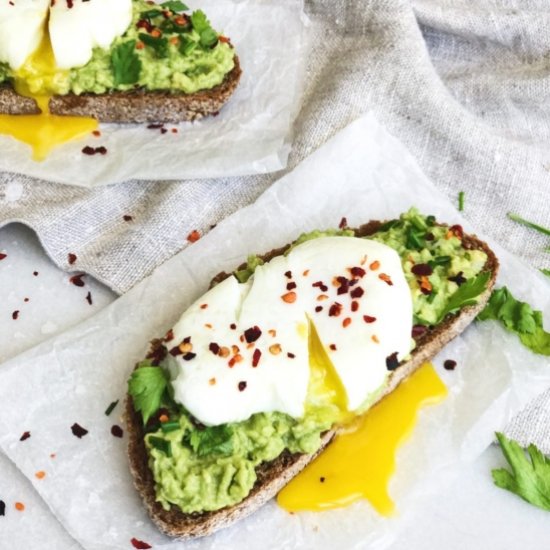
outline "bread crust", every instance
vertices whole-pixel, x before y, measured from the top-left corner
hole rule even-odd
[[[183,539],[208,535],[222,528],[227,527],[251,514],[276,495],[285,485],[311,462],[330,442],[336,433],[336,429],[323,433],[320,450],[312,455],[284,452],[272,462],[262,464],[256,469],[257,480],[250,494],[240,503],[216,511],[190,514],[182,512],[175,505],[167,512],[156,500],[154,479],[148,464],[148,457],[144,442],[144,433],[141,418],[134,409],[131,397],[127,396],[125,407],[125,414],[129,439],[128,454],[135,486],[141,496],[150,516],[159,529],[167,535]],[[487,288],[480,297],[477,305],[465,307],[456,314],[450,315],[441,323],[416,339],[417,346],[411,354],[410,360],[403,363],[395,370],[390,373],[388,387],[376,402],[381,400],[427,361],[437,354],[447,343],[463,331],[486,305],[495,283],[499,267],[498,260],[487,244],[473,235],[464,235],[463,244],[464,248],[483,250],[487,255],[487,262],[482,270],[492,273]],[[355,235],[361,237],[372,235],[379,229],[383,222],[372,221],[355,230]],[[290,245],[266,253],[261,257],[265,262],[284,253]],[[211,281],[211,286],[220,282],[231,275],[226,273],[220,273]],[[247,264],[242,264],[238,269],[243,269]]]
[[[125,92],[115,91],[103,94],[93,94],[87,93],[80,95],[71,94],[54,96],[50,101],[51,114],[69,116],[88,116],[93,117],[105,123],[174,123],[197,120],[207,116],[217,114],[237,88],[242,72],[238,56],[235,56],[235,66],[225,77],[222,83],[211,89],[190,94],[161,91],[134,90]],[[17,94],[9,83],[0,86],[0,114],[25,115],[39,114],[40,110],[34,100]]]

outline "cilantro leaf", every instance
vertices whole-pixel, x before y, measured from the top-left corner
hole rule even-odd
[[[507,439],[502,433],[495,433],[504,455],[511,467],[511,472],[505,469],[495,469],[491,471],[494,482],[498,487],[509,491],[519,496],[528,502],[540,508],[550,511],[550,458],[545,456],[533,443],[527,449],[530,462],[521,446],[515,441]]]
[[[121,43],[112,49],[111,60],[114,76],[114,86],[134,84],[138,82],[142,68],[142,64],[136,52],[136,39]]]
[[[227,425],[221,425],[219,426],[209,427],[203,430],[194,430],[191,434],[189,442],[192,448],[199,457],[211,454],[218,454],[227,456],[233,453],[233,429]]]
[[[191,18],[192,25],[200,37],[200,44],[204,47],[212,47],[218,42],[218,36],[212,27],[204,12],[201,10],[197,10],[192,13]]]
[[[155,37],[145,33],[139,33],[139,37],[142,42],[153,49],[155,51],[156,57],[160,58],[164,58],[168,56],[168,42],[167,38],[163,37]]]
[[[160,408],[163,395],[167,387],[168,383],[167,375],[163,369],[159,367],[155,367],[145,364],[145,366],[141,366],[134,370],[128,382],[128,392],[133,399],[135,411],[141,411],[144,424],[146,424],[151,416]]]
[[[175,12],[181,12],[185,11],[189,9],[189,7],[179,0],[170,0],[165,2],[161,3],[161,7],[167,10],[169,10]]]
[[[535,310],[528,304],[515,299],[506,286],[494,291],[487,305],[477,318],[481,321],[488,320],[493,320],[500,321],[506,329],[517,334],[523,344],[532,351],[538,354],[550,356],[550,334],[544,330],[542,312]]]
[[[475,277],[468,280],[460,286],[456,292],[451,295],[445,307],[438,318],[438,323],[444,319],[447,314],[454,313],[464,307],[477,304],[477,299],[486,289],[491,275],[490,272],[482,272]]]

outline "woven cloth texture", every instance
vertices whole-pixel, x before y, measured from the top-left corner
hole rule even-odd
[[[435,184],[455,202],[459,191],[465,191],[465,216],[482,231],[536,267],[550,267],[550,254],[544,252],[548,239],[506,219],[506,212],[514,211],[542,225],[550,225],[550,150],[545,142],[550,136],[550,6],[546,0],[306,0],[306,11],[311,20],[311,49],[308,61],[307,86],[295,128],[294,144],[288,170],[360,115],[372,109],[387,129],[406,145]],[[178,182],[130,182],[92,190],[52,184],[12,174],[0,174],[0,225],[19,220],[35,229],[50,257],[61,267],[68,270],[67,253],[78,254],[78,268],[89,273],[122,294],[187,244],[186,236],[194,229],[205,232],[217,221],[254,200],[281,174],[227,179]],[[550,454],[550,391],[510,424],[508,433],[523,442],[534,441]]]

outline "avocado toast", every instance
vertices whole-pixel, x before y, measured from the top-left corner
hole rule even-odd
[[[60,34],[59,42],[66,47],[68,40],[66,36],[77,23],[57,24],[59,28],[54,34],[51,15],[49,33],[52,39],[54,62],[44,62],[44,53],[49,47],[44,41],[22,66],[12,66],[6,61],[0,64],[0,113],[12,115],[40,113],[37,97],[48,96],[50,113],[56,115],[91,116],[103,122],[135,123],[144,122],[176,122],[198,119],[218,112],[236,89],[241,75],[239,60],[229,39],[215,31],[201,9],[191,12],[181,1],[156,4],[142,0],[123,0],[122,4],[128,4],[127,27],[123,33],[114,33],[109,44],[91,48],[88,56],[80,57],[80,63],[73,57],[67,57],[54,38]],[[82,19],[89,15],[84,11],[92,4],[80,3],[74,7],[82,11]],[[79,16],[76,10],[66,10],[69,15]],[[49,9],[66,9],[58,6]]]
[[[433,218],[422,216],[413,210],[398,219],[387,222],[371,222],[355,230],[346,229],[338,231],[318,232],[302,237],[287,247],[273,251],[261,257],[252,258],[234,273],[240,281],[246,281],[262,263],[281,257],[308,240],[334,235],[359,238],[366,237],[388,245],[398,252],[412,297],[414,319],[412,333],[415,343],[409,355],[398,362],[386,362],[389,373],[386,382],[368,403],[369,407],[381,399],[427,360],[432,357],[450,340],[464,330],[486,303],[497,275],[498,261],[487,245],[473,236],[464,235],[460,226],[446,226],[437,224]],[[189,418],[189,413],[177,407],[170,410],[171,405],[155,412],[145,429],[141,415],[136,410],[134,400],[129,395],[126,411],[129,434],[129,455],[136,486],[142,496],[152,518],[161,530],[172,536],[187,537],[206,535],[252,513],[271,498],[327,445],[337,431],[337,426],[320,422],[314,435],[315,444],[309,446],[308,452],[298,452],[292,443],[274,458],[256,465],[251,488],[235,498],[233,504],[216,507],[217,503],[209,504],[210,511],[197,510],[182,512],[178,506],[160,501],[158,494],[163,481],[156,468],[154,457],[166,452],[166,446],[161,444],[155,449],[145,442],[145,437],[163,439],[163,429],[159,428],[158,417],[163,415],[173,422],[181,413]],[[167,347],[166,338],[154,342],[147,364],[138,364],[138,369],[146,366],[158,368],[162,363],[163,348]],[[194,429],[206,434],[210,430],[191,417],[191,437],[181,441],[183,446],[192,444]],[[213,285],[220,284],[232,275],[221,273],[211,281]],[[223,441],[212,451],[224,456]],[[239,432],[238,425],[228,438]],[[378,269],[373,263],[368,268]]]

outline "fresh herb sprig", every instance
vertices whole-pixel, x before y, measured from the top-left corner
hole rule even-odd
[[[526,501],[540,508],[550,511],[550,458],[545,456],[533,443],[526,448],[527,457],[524,450],[516,441],[507,438],[501,433],[495,433],[504,455],[511,468],[511,472],[505,469],[492,469],[492,475],[495,485],[516,494]]]
[[[136,52],[136,40],[132,40],[122,43],[114,47],[111,56],[111,60],[114,76],[114,86],[125,85],[131,85],[137,83],[141,73],[142,63]]]
[[[144,424],[146,424],[151,417],[161,406],[162,400],[168,385],[168,378],[163,368],[159,367],[151,366],[146,363],[134,370],[128,383],[128,391],[133,400],[135,410],[142,414]]]

